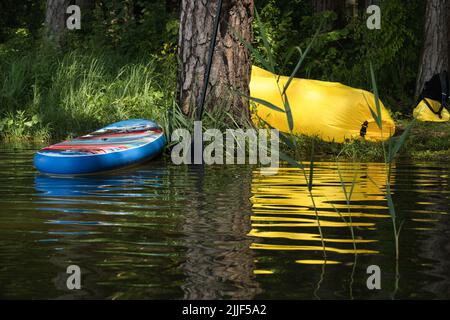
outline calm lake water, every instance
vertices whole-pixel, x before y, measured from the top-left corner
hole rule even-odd
[[[39,174],[32,166],[33,148],[0,146],[0,294],[0,298],[46,298],[153,299],[388,299],[450,298],[450,219],[448,214],[450,201],[450,165],[446,163],[422,163],[396,164],[393,175],[394,200],[400,220],[404,221],[400,237],[400,261],[396,263],[392,224],[383,192],[386,171],[382,163],[340,163],[340,171],[349,185],[356,176],[356,184],[349,207],[340,184],[336,162],[318,162],[315,169],[313,190],[325,243],[326,261],[313,207],[301,172],[291,168],[282,168],[273,176],[261,175],[259,168],[247,166],[217,166],[193,168],[175,166],[162,159],[134,168],[106,175],[72,178],[57,178]],[[66,286],[66,268],[74,263],[82,270],[82,290],[69,291]],[[381,290],[369,290],[366,285],[369,265],[378,265],[381,270]],[[348,225],[350,212],[356,238],[354,242]]]

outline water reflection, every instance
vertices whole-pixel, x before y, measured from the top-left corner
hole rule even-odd
[[[302,251],[296,262],[305,264],[326,263],[321,257],[322,246],[320,234],[318,228],[320,223],[324,236],[325,250],[335,258],[327,263],[342,263],[342,254],[375,254],[379,252],[372,243],[379,241],[373,231],[377,229],[377,220],[389,218],[384,193],[386,177],[386,167],[382,164],[341,164],[331,163],[319,163],[314,170],[314,183],[312,192],[319,217],[318,223],[315,212],[303,173],[297,168],[280,168],[277,175],[261,175],[258,170],[254,170],[252,184],[252,229],[248,235],[260,238],[262,241],[252,244],[252,249],[263,250],[287,250]],[[359,232],[355,239],[351,238],[350,225]],[[343,187],[344,183],[349,198],[351,190],[351,199],[348,205]]]
[[[183,265],[183,269],[187,276],[187,280],[183,286],[185,292],[184,299],[252,299],[261,291],[253,276],[254,264],[254,257],[250,247],[251,240],[246,235],[250,229],[250,204],[247,200],[250,196],[250,170],[242,170],[235,168],[224,172],[218,167],[209,170],[202,166],[190,166],[189,171],[195,178],[195,183],[189,193],[190,203],[184,215],[182,230],[186,236],[185,243],[187,247],[186,256],[186,261]]]
[[[447,216],[449,193],[448,167],[424,167],[403,165],[400,170],[394,166],[392,178],[393,196],[397,208],[398,220],[405,224],[400,238],[400,261],[396,263],[392,226],[385,195],[386,168],[384,164],[370,163],[334,163],[320,162],[315,165],[313,193],[324,240],[326,255],[324,254],[316,216],[303,174],[300,170],[293,168],[280,168],[278,174],[271,176],[261,175],[259,170],[254,170],[252,180],[252,228],[249,233],[255,240],[250,247],[258,254],[256,266],[263,289],[273,282],[284,283],[283,290],[290,292],[297,292],[297,296],[321,298],[351,298],[369,295],[365,286],[367,266],[374,264],[383,268],[384,286],[382,290],[369,294],[373,298],[396,298],[400,296],[415,297],[413,285],[421,286],[418,279],[425,279],[431,292],[447,292],[450,287],[449,269],[450,247],[444,244],[443,234],[448,234],[450,225]],[[340,179],[345,182],[347,195],[354,181],[351,199],[348,204]],[[353,241],[349,225],[351,218],[355,236]],[[417,267],[411,267],[411,261],[424,263]],[[268,297],[277,298],[269,292]]]
[[[176,265],[177,253],[168,244],[166,235],[167,227],[156,228],[165,215],[163,211],[166,206],[159,191],[164,185],[164,178],[167,173],[164,167],[156,165],[149,168],[142,167],[103,175],[76,177],[55,177],[44,175],[36,175],[35,180],[36,199],[34,203],[45,227],[39,227],[46,232],[36,231],[41,235],[36,241],[55,251],[48,260],[48,270],[52,270],[54,275],[51,281],[59,292],[58,298],[108,297],[113,299],[147,295],[162,285],[154,273],[161,270],[161,262],[167,266]],[[83,285],[87,290],[75,291],[67,291],[65,281],[67,277],[64,271],[70,263],[80,265],[83,276]],[[161,292],[167,291],[173,294],[177,291],[172,288],[164,288]],[[139,276],[136,270],[143,270]],[[120,289],[125,283],[127,288]],[[147,279],[141,275],[148,275]]]
[[[238,168],[221,173],[220,168],[188,167],[157,167],[151,165],[107,175],[76,177],[55,177],[37,174],[35,181],[38,209],[45,213],[45,224],[50,225],[44,237],[36,241],[49,244],[60,243],[59,252],[50,262],[57,268],[62,270],[69,261],[97,260],[96,265],[90,267],[89,272],[102,279],[100,283],[95,279],[87,285],[98,288],[136,281],[135,287],[145,286],[142,276],[136,273],[135,268],[156,267],[163,274],[176,274],[183,279],[181,287],[185,299],[216,299],[220,298],[251,299],[260,291],[254,279],[254,259],[250,246],[251,240],[246,235],[250,229],[250,171]],[[158,262],[153,266],[146,264],[149,260],[142,257],[161,257],[160,251],[166,251],[177,259],[175,264],[165,266]],[[137,293],[130,290],[122,290],[111,294],[110,298],[123,298],[132,297]],[[159,239],[150,242],[133,240],[143,236]],[[60,276],[52,281],[62,290],[64,285]],[[235,184],[233,177],[248,183]],[[112,278],[108,271],[111,267],[116,269]],[[104,256],[104,261],[98,262],[98,255]],[[150,280],[148,286],[158,286]],[[100,292],[90,292],[96,296]],[[116,261],[118,255],[123,257]],[[134,268],[126,263],[132,263]],[[138,217],[140,222],[135,222]]]
[[[400,164],[394,169],[393,196],[399,218],[404,224],[400,238],[400,261],[396,264],[392,227],[383,191],[386,171],[383,164],[340,164],[341,172],[348,191],[355,176],[355,187],[348,207],[340,182],[336,163],[317,162],[314,177],[314,193],[327,251],[324,257],[316,218],[302,173],[295,169],[281,168],[275,176],[262,176],[257,169],[246,166],[209,166],[198,169],[172,165],[165,161],[155,161],[136,168],[105,175],[67,179],[39,175],[32,167],[33,150],[0,149],[0,234],[0,298],[48,298],[153,299],[162,298],[175,299],[270,298],[277,299],[346,298],[449,298],[450,288],[450,216],[448,212],[450,177],[448,164]],[[65,287],[66,267],[71,264],[80,265],[83,274],[81,291],[68,291]],[[367,278],[366,268],[374,263],[382,269],[382,291],[368,291],[365,282]],[[351,216],[355,234],[354,243],[348,225]]]

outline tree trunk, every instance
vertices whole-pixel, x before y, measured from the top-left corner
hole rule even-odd
[[[61,47],[61,43],[66,27],[66,9],[70,4],[70,0],[47,0],[46,5],[45,27],[46,31],[46,38],[57,47]]]
[[[416,87],[416,97],[419,95],[423,88],[425,82],[429,80],[434,75],[448,69],[449,67],[449,47],[448,10],[449,0],[427,0],[426,6],[424,30],[424,44],[421,62],[419,69]]]
[[[216,106],[226,109],[232,113],[236,120],[249,119],[248,101],[232,90],[249,95],[249,84],[251,72],[251,65],[250,54],[244,45],[240,42],[239,38],[233,35],[233,30],[239,34],[245,41],[250,42],[252,38],[253,0],[224,0],[215,50],[208,87],[205,109],[211,109]],[[207,64],[207,55],[213,32],[213,24],[217,9],[218,0],[205,1],[195,0],[182,0],[181,8],[179,44],[178,54],[181,64],[178,75],[177,94],[179,104],[183,112],[187,115],[191,115],[198,106],[201,89],[203,85],[205,71]]]

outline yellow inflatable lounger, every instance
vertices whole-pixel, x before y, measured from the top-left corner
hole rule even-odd
[[[414,110],[413,115],[417,120],[427,122],[445,122],[449,121],[450,117],[449,111],[446,108],[449,97],[450,85],[447,71],[442,71],[442,72],[434,74],[429,80],[425,82],[421,93],[418,100],[418,104]]]
[[[293,133],[317,136],[326,141],[343,142],[348,139],[364,138],[373,141],[386,140],[395,133],[395,124],[389,113],[380,101],[382,118],[382,131],[378,128],[369,109],[369,105],[376,113],[376,108],[374,95],[367,91],[346,86],[340,83],[294,78],[287,90],[287,94],[291,109],[294,122]],[[290,79],[284,76],[280,77],[277,84],[278,76],[253,65],[250,86],[250,93],[252,97],[263,99],[284,110],[281,94],[285,83]],[[256,104],[256,109],[252,116],[253,122],[257,125],[265,122],[272,127],[284,132],[290,132],[286,114],[272,109],[260,104]]]
[[[420,102],[413,111],[413,115],[417,120],[425,122],[446,122],[450,120],[450,115],[448,110],[443,107],[441,103],[431,99],[425,98],[420,101]]]

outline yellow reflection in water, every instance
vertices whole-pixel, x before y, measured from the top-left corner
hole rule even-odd
[[[384,164],[370,163],[339,163],[340,172],[348,193],[354,183],[350,204],[348,207],[339,176],[338,168],[336,163],[317,163],[314,169],[313,194],[324,238],[325,251],[339,254],[377,254],[378,250],[374,247],[373,243],[378,241],[374,235],[377,230],[377,222],[381,219],[390,218],[384,191],[386,179],[386,168]],[[279,168],[278,173],[274,175],[262,175],[259,169],[254,170],[252,182],[252,195],[250,199],[252,203],[252,228],[248,235],[256,238],[251,248],[257,250],[306,251],[307,257],[300,255],[295,262],[302,264],[324,264],[324,259],[314,259],[311,255],[321,258],[323,249],[315,213],[303,173],[298,168]],[[352,239],[349,225],[351,217],[356,236]],[[341,262],[335,259],[326,261],[327,264]]]
[[[319,246],[307,245],[302,246],[296,245],[274,245],[258,243],[252,243],[250,247],[252,249],[276,250],[285,250],[308,251],[323,251],[322,246],[318,245]],[[333,247],[325,246],[325,250],[328,252],[332,252],[344,254],[356,254],[354,253],[363,254],[371,254],[380,253],[376,250],[356,249],[357,250],[351,249],[342,249]]]
[[[297,260],[294,262],[301,264],[317,265],[330,264],[340,264],[341,262],[330,260]]]
[[[257,231],[253,228],[248,235],[253,236],[265,238],[283,238],[297,240],[310,240],[321,241],[320,235],[318,234],[299,233],[295,232],[269,232]],[[349,243],[353,243],[353,239],[331,239],[324,236],[323,241],[326,242]],[[375,242],[375,240],[354,239],[355,243],[362,243]]]
[[[275,272],[271,270],[267,270],[257,269],[255,270],[253,270],[253,274],[258,275],[263,275],[272,274]]]

